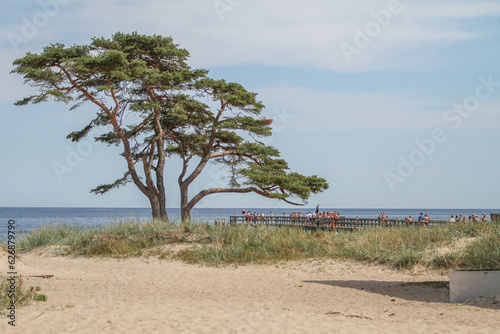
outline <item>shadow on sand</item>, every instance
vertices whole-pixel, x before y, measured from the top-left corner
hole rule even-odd
[[[386,281],[364,280],[330,280],[326,281],[303,281],[304,283],[321,284],[336,287],[360,290],[370,293],[374,293],[384,295],[392,298],[396,298],[411,301],[443,303],[449,302],[449,289],[446,287],[435,287],[442,285],[441,282],[416,282],[405,283],[398,281]]]
[[[326,281],[308,280],[302,282],[306,284],[321,284],[336,287],[360,290],[370,293],[380,294],[388,297],[392,299],[400,299],[410,301],[437,303],[449,303],[449,289],[446,281],[407,282],[393,281],[359,280],[330,280]],[[480,301],[476,304],[472,303],[467,306],[472,306],[500,310],[500,303],[483,303]]]

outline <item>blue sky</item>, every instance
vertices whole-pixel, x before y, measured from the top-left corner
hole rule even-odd
[[[499,129],[500,125],[500,3],[496,1],[404,1],[327,1],[200,0],[170,1],[151,0],[139,1],[95,1],[59,0],[21,1],[7,0],[1,3],[0,78],[0,206],[91,206],[148,207],[147,199],[132,185],[102,196],[91,195],[88,190],[122,175],[125,167],[118,148],[87,142],[78,145],[65,139],[67,134],[84,126],[95,112],[91,107],[69,111],[69,106],[54,103],[16,108],[13,102],[33,92],[19,76],[11,74],[13,60],[29,52],[39,52],[49,43],[88,44],[93,36],[109,37],[117,31],[169,36],[191,53],[190,66],[209,69],[211,76],[237,82],[254,92],[266,106],[264,115],[275,119],[275,135],[266,142],[278,148],[293,170],[303,174],[317,174],[329,180],[330,189],[310,198],[309,205],[337,208],[500,208],[497,191],[500,187]],[[203,200],[198,207],[283,207],[288,205],[250,195],[216,195]],[[167,207],[178,207],[179,198],[176,180],[180,166],[176,159],[167,164]],[[196,189],[225,184],[218,169],[212,167],[196,182]],[[64,165],[64,174],[55,170]]]

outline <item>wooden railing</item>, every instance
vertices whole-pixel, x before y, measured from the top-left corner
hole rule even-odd
[[[347,218],[343,217],[339,218],[335,218],[323,217],[319,218],[297,217],[284,217],[280,216],[276,217],[257,217],[235,216],[231,216],[229,222],[231,224],[245,224],[255,226],[259,225],[280,226],[300,226],[306,229],[317,230],[317,229],[326,230],[352,230],[366,228],[395,228],[405,226],[433,226],[451,224],[447,221],[431,221],[426,223],[420,222],[401,220],[395,220],[391,219],[387,220],[360,218]]]

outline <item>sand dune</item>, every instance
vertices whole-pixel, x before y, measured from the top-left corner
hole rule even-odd
[[[0,319],[0,332],[41,333],[288,333],[500,333],[500,305],[491,301],[477,301],[476,305],[448,304],[448,289],[415,284],[417,282],[447,280],[449,276],[421,269],[403,272],[382,267],[349,262],[327,260],[285,263],[277,265],[251,265],[240,267],[212,268],[147,258],[121,259],[91,259],[66,257],[30,253],[22,257],[25,266],[18,268],[29,285],[41,287],[41,292],[48,296],[48,302],[38,302],[17,310],[16,329],[9,326],[6,319]],[[55,275],[51,278],[33,277],[44,275]]]

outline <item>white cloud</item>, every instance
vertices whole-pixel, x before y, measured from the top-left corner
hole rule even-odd
[[[423,1],[414,1],[410,4],[413,15],[416,19],[422,20],[426,18],[442,20],[447,19],[460,19],[481,17],[488,16],[494,17],[500,10],[500,3],[493,1],[467,1],[461,0],[457,1],[453,0],[449,0],[436,2],[436,1],[425,0]],[[402,1],[403,3],[408,1]]]
[[[394,129],[432,129],[437,127],[449,129],[456,123],[446,123],[443,117],[444,112],[452,107],[453,101],[441,100],[435,100],[420,96],[390,92],[375,94],[358,93],[344,94],[316,91],[308,88],[283,86],[266,89],[259,93],[259,98],[263,100],[270,109],[286,107],[286,111],[291,117],[287,129],[296,130],[375,129],[387,130]],[[469,117],[461,122],[460,129],[473,128],[498,128],[500,124],[500,100],[491,99],[483,102]],[[272,112],[267,111],[272,117]],[[456,104],[463,101],[455,101]]]
[[[351,62],[347,62],[340,48],[342,42],[353,44],[357,28],[364,30],[370,22],[376,22],[372,13],[388,9],[390,0],[377,1],[361,0],[356,2],[319,0],[307,1],[294,0],[283,2],[256,0],[229,1],[225,0],[201,1],[197,0],[175,1],[148,0],[139,2],[106,1],[75,2],[62,7],[35,39],[54,42],[69,40],[80,43],[86,43],[94,36],[108,36],[117,31],[136,31],[149,34],[156,33],[174,37],[175,42],[190,50],[194,66],[239,65],[243,64],[312,66],[340,71],[351,71],[393,69],[405,69],[418,63],[428,61],[428,51],[443,44],[477,37],[484,33],[469,31],[459,24],[463,19],[482,18],[500,14],[500,3],[493,1],[436,1],[400,1],[399,12],[391,15],[390,23],[381,29]],[[405,63],[391,61],[402,53],[411,57]],[[232,9],[222,13],[216,9],[216,3],[224,3]]]

